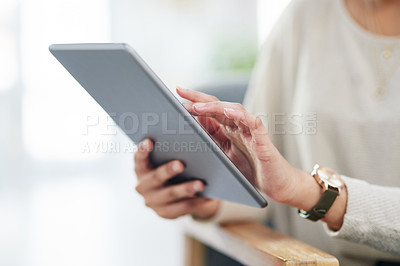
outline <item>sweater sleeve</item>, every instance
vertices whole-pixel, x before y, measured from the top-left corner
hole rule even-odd
[[[342,177],[346,184],[348,192],[347,210],[344,219],[344,223],[339,231],[332,231],[325,224],[325,228],[328,234],[333,237],[343,239],[362,244],[368,245],[377,249],[395,254],[400,256],[400,188],[388,187],[373,185],[361,180],[343,176]]]

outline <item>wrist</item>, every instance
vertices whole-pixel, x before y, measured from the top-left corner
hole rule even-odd
[[[314,180],[310,174],[304,171],[299,169],[295,169],[295,175],[294,173],[295,178],[293,196],[290,202],[284,203],[298,209],[309,210],[315,206],[318,202],[322,196],[323,192],[320,185]]]
[[[312,176],[312,175],[302,170],[296,169],[297,173],[296,177],[297,183],[292,202],[285,203],[298,209],[304,210],[308,212],[315,207],[320,200],[324,193],[324,191],[320,185],[316,181]],[[346,211],[347,201],[347,190],[345,186],[340,189],[340,193],[336,198],[334,202],[327,212],[325,217],[321,220],[325,222],[332,230],[339,230],[343,224],[344,216]]]

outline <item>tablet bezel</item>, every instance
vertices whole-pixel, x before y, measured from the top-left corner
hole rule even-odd
[[[142,69],[151,81],[154,82],[161,93],[185,119],[200,137],[209,147],[236,179],[258,204],[258,207],[263,207],[267,206],[267,202],[264,198],[244,176],[229,158],[197,121],[194,117],[191,116],[181,103],[154,72],[138,54],[135,50],[128,45],[123,43],[102,43],[100,44],[54,44],[49,47],[50,52],[55,56],[60,63],[64,65],[62,56],[59,55],[58,51],[73,51],[75,50],[79,51],[86,50],[124,50],[131,56]],[[70,70],[66,67],[69,72]]]

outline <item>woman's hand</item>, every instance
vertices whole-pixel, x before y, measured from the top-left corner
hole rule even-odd
[[[284,203],[288,203],[292,200],[297,183],[296,175],[296,169],[290,166],[273,145],[260,118],[246,112],[243,106],[237,103],[222,102],[213,96],[187,89],[178,88],[177,91],[180,96],[192,102],[183,104],[192,115],[196,116],[201,125],[208,131],[218,144],[250,182],[251,182],[275,201]]]
[[[222,102],[213,96],[187,89],[178,88],[177,91],[180,96],[192,102],[183,104],[192,115],[196,116],[198,120],[246,177],[251,182],[262,191],[275,201],[291,205],[292,202],[296,200],[296,189],[299,184],[299,175],[302,175],[301,171],[291,166],[281,155],[272,143],[264,126],[260,118],[248,113],[241,104],[236,103]]]
[[[151,140],[146,139],[139,144],[139,148],[135,155],[135,170],[138,180],[136,188],[137,192],[143,196],[146,206],[150,207],[161,217],[169,219],[173,219],[187,214],[191,214],[195,217],[203,219],[213,216],[217,211],[219,207],[219,201],[201,197],[195,196],[196,193],[204,190],[204,184],[200,181],[193,181],[175,185],[165,186],[164,184],[171,178],[184,171],[184,165],[179,161],[172,161],[156,168],[152,166],[149,160],[149,155],[154,146]]]
[[[246,177],[257,187],[275,201],[308,211],[315,206],[322,196],[322,189],[308,173],[293,167],[286,161],[272,143],[260,118],[248,113],[242,105],[236,103],[222,102],[210,95],[190,90],[178,88],[177,91],[180,96],[192,102],[183,104],[192,115],[196,116],[198,120]],[[345,189],[335,202],[323,220],[333,229],[337,230],[341,227],[346,207],[347,193]]]

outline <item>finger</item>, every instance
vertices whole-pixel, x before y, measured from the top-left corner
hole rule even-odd
[[[192,102],[208,102],[219,101],[217,97],[204,93],[192,90],[179,87],[177,87],[176,90],[178,94],[179,95],[183,98],[188,100]]]
[[[225,116],[239,123],[240,123],[248,128],[250,121],[249,123],[247,116],[246,118],[246,113],[245,111],[241,111],[230,108],[224,108],[224,112]]]
[[[134,156],[135,171],[138,178],[139,178],[143,175],[152,170],[152,166],[149,159],[149,155],[153,148],[153,142],[149,139],[145,139],[139,143],[138,148]]]
[[[183,105],[189,112],[191,115],[196,116],[197,119],[202,126],[207,130],[209,134],[220,133],[223,135],[215,134],[214,136],[214,140],[224,142],[226,138],[225,134],[223,134],[223,129],[218,125],[219,126],[214,128],[218,129],[219,130],[214,130],[213,126],[216,126],[217,122],[216,121],[220,122],[221,124],[229,126],[236,129],[237,125],[231,121],[225,116],[221,114],[222,115],[214,115],[212,120],[202,119],[200,118],[202,117],[206,117],[210,115],[211,117],[211,114],[202,114],[200,117],[198,114],[193,108],[193,103],[188,102],[184,102]],[[212,127],[207,127],[207,125],[212,125]],[[212,123],[213,120],[216,123]],[[212,131],[212,133],[209,132]]]
[[[175,160],[168,163],[162,165],[158,167],[149,173],[144,176],[139,184],[138,183],[137,189],[139,193],[143,194],[152,189],[158,188],[163,186],[166,181],[180,173],[184,171],[184,165],[179,160]]]
[[[246,111],[241,111],[229,108],[224,108],[224,113],[226,117],[230,119],[235,123],[242,133],[246,134],[251,135],[250,128],[249,130],[248,122],[245,115]],[[236,111],[236,117],[229,114]]]
[[[178,185],[174,185],[163,188],[155,191],[146,196],[146,206],[151,207],[166,205],[166,204],[183,200],[189,198],[194,197],[196,193],[204,190],[205,186],[201,181],[193,181],[189,182],[186,182]]]
[[[189,102],[182,102],[182,104],[186,109],[189,113],[193,115],[193,103]]]
[[[196,118],[197,120],[200,124],[217,143],[220,147],[220,148],[225,147],[229,140],[224,132],[223,128],[220,125],[216,120],[210,117],[202,116],[197,116]],[[193,103],[188,102],[184,102],[183,105],[192,115],[195,115],[195,112],[193,110]],[[222,116],[220,119],[223,120]]]
[[[227,119],[226,115],[225,114],[225,108],[228,108],[240,110],[245,110],[242,105],[241,105],[237,103],[223,102],[219,101],[217,102],[201,103],[197,103],[193,104],[192,109],[192,113],[197,116],[207,116],[212,117],[222,124],[233,128],[237,128],[237,126],[231,119]]]
[[[205,113],[209,114],[213,114],[224,115],[224,108],[231,108],[231,109],[244,111],[245,110],[243,106],[242,105],[238,103],[226,102],[219,101],[216,101],[212,102],[202,102],[194,103],[192,107],[194,112],[195,112],[199,115],[201,115]]]
[[[220,146],[220,147],[227,143],[229,140],[219,123],[212,118],[199,116],[198,121],[202,126],[210,135]]]
[[[195,111],[193,107],[194,106],[193,103],[186,102],[181,104],[183,104],[183,105],[188,111],[191,115],[196,116],[196,117],[199,121],[199,117],[203,117],[212,116],[215,120],[220,122],[225,125],[228,125],[232,127],[236,127],[234,123],[232,123],[226,119],[226,116],[217,114],[201,113]]]
[[[239,121],[244,125],[247,126],[253,139],[254,139],[255,144],[259,145],[262,144],[267,144],[271,143],[269,138],[268,133],[260,118],[251,114],[246,111],[242,111],[229,108],[225,108],[225,115],[231,119]]]
[[[155,210],[158,215],[164,218],[169,219],[174,219],[184,215],[191,214],[196,212],[203,208],[204,208],[208,207],[205,205],[209,204],[213,204],[213,200],[207,198],[201,197],[195,197],[197,198],[183,200],[175,203],[165,205],[165,206],[158,208]]]

